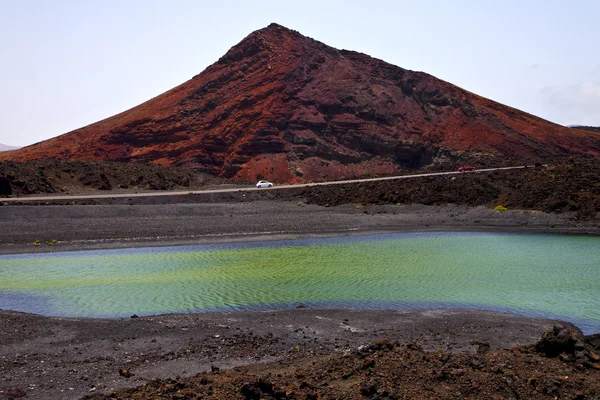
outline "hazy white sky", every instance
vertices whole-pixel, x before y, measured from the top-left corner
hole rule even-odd
[[[600,23],[600,1],[507,0],[369,1],[339,0],[270,1],[134,0],[0,0],[0,144],[26,145],[59,135],[118,113],[160,94],[198,74],[251,32],[276,22],[334,47],[359,51],[408,69],[424,71],[476,93],[560,124],[600,125]]]

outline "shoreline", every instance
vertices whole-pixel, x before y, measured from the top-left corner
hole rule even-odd
[[[187,247],[222,244],[262,243],[301,240],[384,235],[419,233],[496,233],[500,234],[585,236],[600,237],[600,233],[593,229],[588,230],[558,229],[551,231],[543,229],[522,229],[494,227],[456,227],[440,226],[427,229],[368,230],[361,231],[357,230],[311,233],[296,233],[268,232],[245,235],[234,234],[218,236],[219,235],[196,236],[184,238],[171,238],[157,237],[151,238],[105,239],[78,241],[71,241],[67,243],[60,243],[51,248],[40,245],[40,249],[32,249],[30,245],[0,245],[0,257],[4,256],[56,254],[83,251],[121,250],[136,249],[145,249],[169,247]]]
[[[267,313],[290,312],[306,309],[318,311],[329,310],[335,310],[351,312],[405,312],[438,311],[442,313],[446,312],[485,313],[504,315],[509,315],[515,317],[543,321],[554,321],[555,323],[572,325],[581,331],[585,335],[600,335],[600,322],[583,318],[571,318],[559,315],[548,315],[543,312],[528,311],[524,312],[516,308],[487,306],[479,306],[473,303],[454,303],[450,304],[443,302],[427,302],[421,305],[415,304],[406,304],[382,303],[378,305],[361,306],[355,303],[344,305],[335,302],[331,303],[324,302],[320,304],[314,304],[302,302],[292,304],[282,305],[278,307],[250,307],[243,309],[224,309],[198,310],[131,314],[111,316],[104,315],[90,316],[80,316],[42,313],[0,308],[0,321],[3,313],[13,313],[45,319],[54,319],[91,322],[98,321],[117,321],[132,318],[151,318],[172,316],[177,318],[192,315],[201,315],[210,314],[219,315],[243,313]]]
[[[481,227],[470,229],[448,229],[448,227],[440,227],[426,230],[379,230],[357,231],[337,231],[329,233],[261,233],[248,235],[214,236],[196,236],[183,239],[179,238],[138,238],[120,239],[112,241],[103,239],[64,243],[60,243],[52,248],[46,248],[40,245],[42,251],[31,251],[31,245],[6,245],[0,248],[0,256],[44,254],[54,254],[87,251],[120,250],[171,247],[187,247],[222,244],[251,243],[264,243],[282,241],[289,241],[310,239],[369,236],[393,234],[428,233],[465,233],[531,234],[578,236],[600,236],[600,233],[581,230],[559,230],[550,232],[545,230],[502,229],[497,227],[489,228]]]
[[[0,254],[30,254],[66,251],[113,249],[284,240],[344,236],[357,236],[392,233],[437,232],[489,232],[585,235],[600,236],[600,220],[578,222],[569,214],[549,214],[537,211],[513,210],[499,212],[483,207],[471,207],[450,204],[443,206],[405,205],[382,205],[362,206],[349,204],[333,207],[307,205],[301,202],[260,200],[235,202],[116,205],[82,205],[8,206],[0,207],[0,216],[5,228],[0,234]],[[54,245],[46,243],[55,240]]]

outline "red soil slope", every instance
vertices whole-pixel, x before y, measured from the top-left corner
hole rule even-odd
[[[277,24],[252,33],[214,64],[187,82],[130,110],[77,130],[17,151],[0,155],[0,159],[27,160],[41,158],[87,159],[115,161],[132,161],[199,168],[212,174],[229,178],[253,180],[259,176],[278,181],[297,181],[319,179],[336,179],[366,175],[395,173],[398,169],[425,167],[445,157],[463,153],[524,159],[544,159],[563,154],[600,154],[600,133],[563,127],[476,95],[425,73],[409,71],[356,52],[335,49]]]

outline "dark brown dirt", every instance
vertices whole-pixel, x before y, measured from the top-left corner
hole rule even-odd
[[[597,371],[579,369],[573,365],[567,365],[555,359],[549,360],[519,349],[495,351],[485,355],[449,354],[445,352],[427,353],[415,346],[383,342],[377,342],[372,346],[351,356],[308,357],[283,364],[261,366],[256,368],[242,367],[232,371],[201,374],[192,379],[182,380],[155,380],[143,387],[90,398],[119,399],[327,399],[517,399],[595,399],[600,391],[600,384]]]
[[[522,346],[511,349],[491,350],[489,344],[476,341],[477,353],[453,353],[443,350],[426,352],[418,342],[403,343],[378,340],[347,353],[310,356],[303,355],[277,363],[240,367],[225,371],[213,368],[213,372],[205,372],[189,379],[154,380],[138,388],[88,397],[92,399],[329,399],[556,399],[595,399],[600,394],[599,357],[591,346],[585,345],[580,333],[570,334],[580,338],[581,348],[587,347],[590,357],[580,362],[569,362],[567,354],[561,351],[561,357],[547,358],[536,352],[536,346]],[[575,331],[568,327],[564,328],[556,326],[551,331]]]
[[[98,398],[123,388],[128,390],[107,397],[156,399],[199,398],[405,398],[459,398],[458,392],[467,398],[488,398],[494,391],[505,396],[513,390],[525,399],[538,390],[539,398],[574,398],[577,391],[590,398],[600,384],[598,372],[593,365],[594,337],[583,338],[580,332],[568,325],[557,322],[482,311],[456,310],[324,310],[300,308],[278,311],[173,315],[107,320],[44,317],[13,312],[0,312],[0,398],[69,399],[99,393]],[[536,352],[532,344],[555,325],[569,328],[547,336],[545,348],[558,349],[560,359],[550,359]],[[519,347],[519,351],[504,350]]]

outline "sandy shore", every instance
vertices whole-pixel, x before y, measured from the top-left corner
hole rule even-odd
[[[172,315],[127,319],[75,319],[43,317],[6,311],[0,311],[0,398],[16,393],[31,398],[65,399],[137,385],[155,377],[191,376],[214,367],[225,368],[290,358],[299,353],[322,354],[348,351],[381,338],[403,342],[418,341],[426,350],[476,351],[473,341],[488,342],[493,349],[533,343],[556,322],[480,311],[454,310],[327,310],[298,309],[288,311]],[[438,231],[548,232],[575,234],[600,234],[599,221],[584,223],[576,222],[568,214],[549,214],[531,211],[496,211],[481,207],[402,205],[321,207],[300,202],[235,199],[225,202],[163,201],[159,204],[129,202],[113,204],[49,205],[13,205],[0,207],[0,254],[48,252],[147,246],[177,245],[240,241],[253,241],[393,232]],[[127,370],[135,375],[124,377],[118,370]]]

